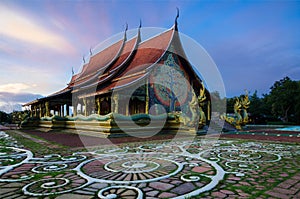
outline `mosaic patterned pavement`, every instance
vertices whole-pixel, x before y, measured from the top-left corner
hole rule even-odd
[[[47,154],[42,157],[35,157],[31,151],[25,149],[6,133],[0,131],[0,140],[2,144],[0,148],[0,198],[135,198],[252,198],[300,198],[300,179],[299,164],[300,146],[295,144],[288,144],[255,141],[225,140],[201,140],[190,142],[150,143],[142,145],[131,145],[120,147],[109,147],[88,152],[79,152],[64,156],[57,154]]]

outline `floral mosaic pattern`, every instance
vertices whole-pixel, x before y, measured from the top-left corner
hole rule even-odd
[[[68,156],[62,156],[58,154],[51,154],[36,158],[30,151],[17,146],[14,140],[1,131],[0,139],[7,141],[5,146],[0,147],[0,178],[1,195],[5,198],[22,196],[23,198],[57,196],[64,194],[78,194],[88,196],[92,198],[171,198],[226,197],[231,195],[237,197],[248,196],[241,190],[222,190],[221,181],[226,180],[236,185],[246,176],[254,172],[258,172],[265,164],[280,164],[283,158],[292,158],[294,154],[299,154],[300,149],[299,145],[288,146],[281,144],[254,142],[244,142],[229,140],[207,140],[203,141],[150,144],[117,148],[110,147],[90,152],[75,153]],[[265,193],[272,196],[273,192]],[[295,194],[299,192],[296,187]]]

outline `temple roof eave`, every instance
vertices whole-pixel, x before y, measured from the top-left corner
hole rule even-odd
[[[105,82],[112,79],[121,68],[128,63],[131,58],[132,60],[132,58],[137,47],[139,42],[139,34],[138,36],[134,38],[135,42],[134,46],[133,47],[128,55],[122,63],[117,66],[112,70],[111,71],[109,70],[103,71],[106,73],[101,74],[98,78],[100,79],[94,83],[91,84],[86,86],[81,87],[79,90],[81,89],[87,89],[96,86]],[[74,92],[78,91],[78,90],[74,90]]]
[[[120,79],[112,82],[112,83],[109,87],[105,87],[94,92],[90,92],[92,93],[78,95],[78,98],[81,99],[87,97],[92,97],[105,94],[114,92],[115,91],[119,91],[119,90],[127,88],[148,77],[149,73],[145,71],[140,71],[142,72],[137,73],[134,75],[127,76]]]
[[[63,96],[67,94],[71,94],[71,89],[67,87],[59,91],[42,98],[37,99],[22,105],[23,107],[32,105],[37,104],[51,100],[55,99],[56,98],[61,98],[61,96]]]
[[[77,76],[72,83],[78,86],[85,84],[92,80],[96,77],[100,75],[98,74],[101,73],[104,71],[117,60],[119,56],[122,51],[127,40],[127,38],[126,33],[127,29],[126,27],[123,38],[117,42],[108,47],[96,54],[92,56],[88,63],[84,64],[86,65],[78,75],[77,73]],[[95,58],[95,56],[101,56],[101,52],[102,53],[105,51],[109,51],[112,46],[117,45],[117,47],[119,42],[121,42],[118,49],[116,53],[112,58],[112,59],[107,62],[106,64],[95,70],[90,74],[85,74],[87,70],[91,67],[95,67],[91,62],[93,62],[92,58]]]
[[[86,75],[82,77],[81,78],[79,74],[79,76],[74,82],[74,87],[78,87],[82,85],[86,84],[93,80],[93,79],[98,77],[99,75],[100,74],[108,67],[116,61],[120,54],[121,50],[123,47],[125,43],[125,40],[123,40],[123,42],[120,48],[112,60],[104,66],[103,66],[95,72],[91,74]]]

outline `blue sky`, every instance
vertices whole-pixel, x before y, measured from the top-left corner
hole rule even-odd
[[[156,27],[169,28],[173,25],[176,14],[176,7],[180,8],[179,31],[192,38],[204,47],[216,64],[224,80],[227,96],[230,97],[241,94],[247,89],[251,91],[258,90],[259,94],[267,93],[274,82],[286,76],[290,76],[293,80],[300,80],[300,2],[294,1],[159,1],[91,1],[25,0],[1,0],[0,5],[0,106],[7,93],[37,96],[36,94],[47,95],[63,88],[70,81],[72,66],[77,72],[82,64],[82,56],[88,54],[90,48],[113,35],[123,31],[127,22],[130,28],[137,28],[141,18],[143,27]],[[19,98],[17,102],[21,102]]]

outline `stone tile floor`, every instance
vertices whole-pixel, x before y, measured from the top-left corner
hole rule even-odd
[[[53,154],[35,155],[29,150],[22,146],[6,133],[2,131],[0,135],[0,198],[136,198],[270,198],[300,198],[300,173],[299,169],[300,157],[300,145],[275,142],[252,141],[232,139],[203,139],[199,138],[193,141],[178,140],[174,142],[148,142],[144,144],[138,143],[119,146],[98,147],[87,152],[75,152],[69,155]]]

